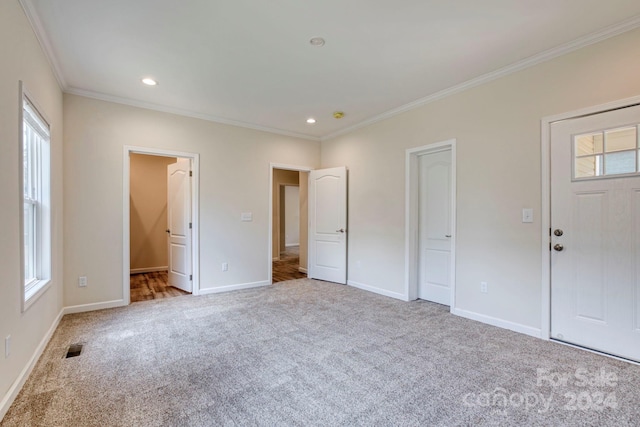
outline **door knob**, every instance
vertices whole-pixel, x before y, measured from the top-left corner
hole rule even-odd
[[[170,230],[168,229],[164,230],[167,232],[165,233],[170,233]]]
[[[338,230],[335,231],[338,232],[343,233],[346,231],[342,228]]]
[[[559,229],[555,229],[557,230],[554,230],[554,235],[559,237],[563,235],[563,230]]]
[[[554,250],[558,251],[562,251],[564,248],[562,244],[556,244],[553,246]]]

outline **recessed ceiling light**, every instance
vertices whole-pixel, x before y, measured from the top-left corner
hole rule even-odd
[[[309,118],[305,121],[309,124],[314,124],[316,123],[316,119],[312,118]]]
[[[325,40],[323,38],[319,37],[315,37],[310,39],[310,44],[313,46],[320,47],[324,45],[325,44]]]
[[[157,81],[151,78],[143,78],[142,81],[145,85],[152,86],[154,86],[158,84]]]

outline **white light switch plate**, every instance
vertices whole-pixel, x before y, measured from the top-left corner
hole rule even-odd
[[[528,208],[524,208],[522,211],[522,222],[525,223],[533,223],[533,209]]]
[[[245,212],[241,213],[241,221],[248,222],[252,221],[252,212]]]

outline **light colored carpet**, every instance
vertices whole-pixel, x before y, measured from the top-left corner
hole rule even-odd
[[[5,426],[103,426],[325,425],[434,426],[592,425],[637,426],[640,422],[640,367],[453,316],[445,306],[419,301],[406,303],[345,286],[303,279],[258,289],[198,297],[186,296],[138,303],[125,308],[65,316],[29,380],[0,425]],[[82,356],[64,360],[69,343],[86,342]],[[609,382],[595,382],[604,373]],[[582,377],[588,378],[593,384],[583,384]]]

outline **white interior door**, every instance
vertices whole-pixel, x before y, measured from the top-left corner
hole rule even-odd
[[[551,281],[551,336],[556,339],[634,360],[640,361],[640,191],[638,131],[640,120],[640,106],[635,106],[556,123],[551,126],[551,218],[552,230]]]
[[[346,284],[347,276],[346,272],[347,248],[347,175],[346,167],[310,171],[308,204],[309,216],[309,244],[308,277],[342,284]]]
[[[190,159],[180,159],[175,163],[167,166],[168,192],[168,249],[169,263],[168,279],[170,285],[188,292],[192,292],[191,249],[192,245],[191,214],[191,194]]]
[[[443,151],[421,155],[418,159],[419,165],[419,243],[418,298],[436,302],[441,304],[450,305],[451,293],[450,281],[451,261],[451,149]]]

